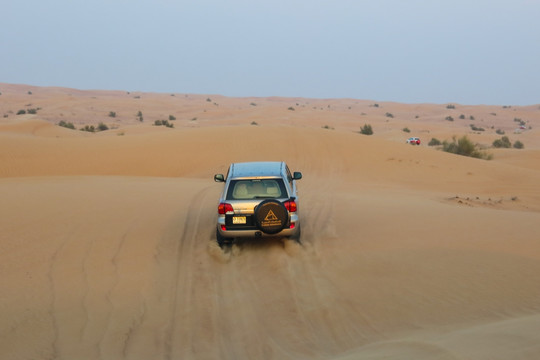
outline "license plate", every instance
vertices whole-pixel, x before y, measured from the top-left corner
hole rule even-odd
[[[244,216],[234,216],[232,219],[233,224],[246,224],[246,217]]]

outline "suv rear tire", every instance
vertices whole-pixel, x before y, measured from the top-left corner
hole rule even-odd
[[[233,244],[234,238],[229,238],[222,236],[218,229],[216,229],[216,239],[218,244],[222,249],[224,246],[228,246]]]
[[[298,228],[297,233],[294,235],[290,237],[290,239],[295,241],[299,244],[301,244],[301,227],[299,224]]]

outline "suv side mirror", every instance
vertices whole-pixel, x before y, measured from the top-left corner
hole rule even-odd
[[[300,172],[294,172],[293,174],[293,178],[294,180],[298,180],[302,179],[302,173]]]
[[[225,181],[224,176],[223,174],[215,174],[214,177],[214,181],[217,182],[223,182]]]

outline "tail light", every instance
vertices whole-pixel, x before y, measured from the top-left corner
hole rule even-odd
[[[296,202],[292,200],[287,200],[289,201],[284,202],[284,205],[289,212],[296,212],[297,210],[297,206]]]
[[[234,211],[234,210],[231,204],[227,203],[220,203],[218,207],[218,214],[223,215],[224,215],[227,213],[233,213]]]

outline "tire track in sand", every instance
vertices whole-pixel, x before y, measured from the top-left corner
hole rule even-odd
[[[157,256],[157,262],[162,264],[160,271],[157,276],[168,280],[165,284],[168,294],[163,294],[169,298],[169,308],[167,312],[168,323],[166,327],[164,338],[164,359],[186,358],[191,346],[189,345],[194,334],[184,329],[197,327],[193,322],[202,320],[193,318],[193,311],[200,307],[200,303],[196,300],[198,288],[206,286],[203,275],[208,273],[208,269],[202,269],[208,261],[207,247],[212,234],[214,213],[213,198],[209,196],[212,192],[213,186],[206,186],[195,193],[184,208],[187,209],[184,222],[181,228],[174,224],[170,233],[164,237]],[[173,220],[179,220],[176,215]]]

